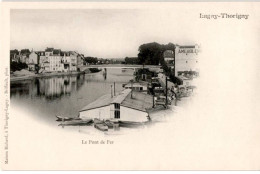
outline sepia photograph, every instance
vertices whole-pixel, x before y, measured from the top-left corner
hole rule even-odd
[[[142,19],[150,15],[151,11],[131,10],[115,10],[111,9],[101,10],[19,10],[10,11],[11,22],[10,27],[11,33],[10,44],[10,98],[13,108],[17,105],[32,112],[35,119],[39,119],[44,124],[57,125],[63,128],[70,126],[77,126],[78,131],[83,130],[94,134],[93,128],[108,134],[127,132],[128,128],[150,126],[155,123],[163,120],[166,112],[170,113],[183,104],[196,93],[196,82],[199,75],[199,62],[200,46],[196,42],[180,41],[182,43],[173,43],[168,37],[162,36],[158,38],[153,34],[159,25],[147,30]]]
[[[172,2],[124,2],[120,3],[112,2],[89,3],[83,2],[60,2],[46,3],[15,2],[1,4],[2,13],[1,17],[3,26],[1,30],[5,43],[1,51],[1,78],[2,82],[1,99],[2,125],[1,157],[3,170],[259,170],[260,150],[259,100],[258,84],[259,74],[259,63],[258,56],[260,7],[258,3],[250,2],[246,3]]]

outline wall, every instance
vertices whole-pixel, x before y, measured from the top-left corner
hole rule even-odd
[[[34,52],[30,54],[29,57],[29,63],[38,64],[38,60],[36,59],[38,59],[38,55]]]
[[[190,47],[184,48],[180,48],[180,46],[176,46],[175,55],[176,60],[175,61],[176,65],[175,68],[175,74],[178,75],[178,71],[191,71],[189,70],[195,71],[199,71],[199,65],[198,67],[199,61],[198,57],[199,55],[199,47],[198,45],[194,45],[194,48]]]
[[[107,119],[114,118],[113,106],[103,106],[105,107],[98,108],[80,112],[80,116],[79,117],[83,119],[87,119],[91,118],[92,119],[96,118],[101,119]],[[120,106],[120,119],[118,120],[126,121],[141,122],[145,122],[149,120],[147,118],[148,114],[148,113],[140,111],[122,106]],[[113,105],[112,103],[111,105]]]
[[[79,112],[80,116],[79,117],[83,119],[87,119],[91,118],[92,119],[96,118],[101,119],[110,119],[110,106],[104,106],[104,107],[92,109],[90,110]]]
[[[61,63],[61,56],[49,56],[50,67],[50,71],[63,71],[63,65]]]
[[[144,112],[129,108],[125,107],[121,105],[120,108],[120,120],[125,121],[141,122],[145,122],[149,120],[147,118],[148,114],[149,113]]]

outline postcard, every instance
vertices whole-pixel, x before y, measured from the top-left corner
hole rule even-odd
[[[1,89],[1,170],[260,170],[260,165],[260,103],[259,82],[260,8],[260,4],[255,2],[41,2],[1,2],[1,61],[0,65]]]

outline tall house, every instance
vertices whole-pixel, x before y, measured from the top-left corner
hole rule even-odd
[[[198,72],[199,70],[198,64],[199,62],[199,58],[200,46],[196,44],[194,45],[186,45],[184,46],[176,45],[175,54],[175,74],[176,76],[180,76],[184,71],[194,71]]]
[[[31,71],[36,71],[37,66],[38,68],[39,62],[39,57],[38,53],[37,53],[33,51],[32,51],[29,56],[28,63],[28,70]]]
[[[53,53],[49,55],[50,67],[50,71],[62,72],[64,67],[63,66],[62,62],[61,61],[61,50],[59,49],[53,49],[52,52]],[[46,52],[45,53],[46,55]]]

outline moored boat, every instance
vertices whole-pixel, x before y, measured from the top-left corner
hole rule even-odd
[[[94,118],[93,122],[94,120],[94,124],[101,124],[105,122],[99,119],[95,118]]]
[[[96,118],[94,118],[94,127],[99,130],[104,131],[108,131],[108,127],[104,121]]]
[[[121,127],[134,128],[144,126],[144,123],[143,122],[139,122],[125,121],[119,121],[119,126]]]
[[[95,124],[94,127],[102,131],[108,131],[108,126],[106,124],[102,123],[97,123],[99,124]]]
[[[69,117],[64,117],[56,115],[57,120],[55,121],[69,121],[74,119],[75,118]]]
[[[80,126],[91,125],[92,122],[93,124],[93,120],[91,119],[87,119],[89,120],[75,120],[62,122],[62,123],[58,125],[60,126]]]

